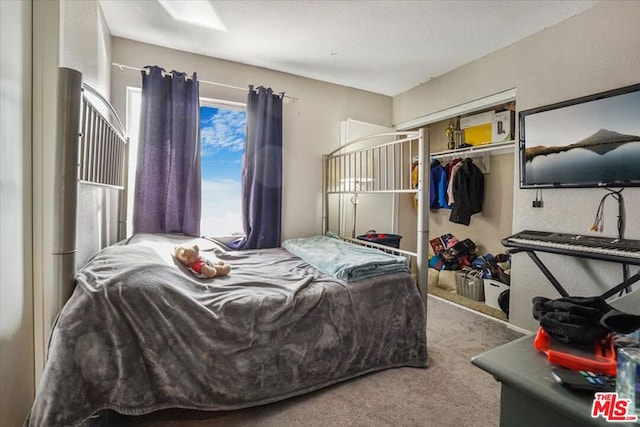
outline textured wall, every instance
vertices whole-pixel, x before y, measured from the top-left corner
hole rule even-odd
[[[83,81],[96,89],[108,99],[110,94],[111,56],[111,37],[105,21],[97,1],[87,1],[61,0],[61,47],[60,58],[61,66],[70,68],[80,71],[83,75]]]

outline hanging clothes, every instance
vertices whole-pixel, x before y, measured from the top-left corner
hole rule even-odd
[[[447,201],[447,174],[445,169],[439,161],[434,159],[431,164],[430,179],[430,209],[437,209],[444,208],[451,209]]]
[[[481,170],[474,164],[469,157],[462,162],[462,166],[458,169],[453,179],[452,193],[454,199],[454,203],[450,218],[451,222],[457,223],[465,225],[469,225],[471,216],[482,211],[482,205],[484,197],[484,176]]]
[[[448,204],[452,207],[454,203],[453,190],[453,182],[455,175],[457,171],[462,165],[462,158],[456,158],[447,164],[446,170],[447,172],[447,200]]]

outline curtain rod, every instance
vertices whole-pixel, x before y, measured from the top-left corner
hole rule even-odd
[[[226,84],[213,82],[204,80],[198,79],[198,82],[202,83],[234,89],[239,90],[248,91],[248,88],[239,87]],[[137,67],[130,66],[119,63],[113,62],[112,65],[119,68],[121,72],[127,69],[137,71],[146,71],[146,69]],[[299,100],[298,98],[287,95],[280,91],[281,96],[290,100],[290,102],[295,102]]]

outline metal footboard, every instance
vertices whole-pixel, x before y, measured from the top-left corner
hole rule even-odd
[[[429,177],[426,171],[428,147],[428,130],[421,129],[420,131],[397,132],[374,135],[354,140],[323,156],[323,235],[329,231],[329,196],[333,194],[362,194],[366,193],[415,194],[417,198],[418,217],[417,222],[417,244],[416,253],[356,239],[354,233],[350,237],[339,234],[342,239],[364,246],[372,247],[406,257],[411,265],[417,269],[417,284],[426,306],[428,267],[427,259],[428,237],[428,202]],[[379,141],[383,137],[386,141],[372,146],[366,146],[368,140]],[[417,171],[417,179],[413,178]]]

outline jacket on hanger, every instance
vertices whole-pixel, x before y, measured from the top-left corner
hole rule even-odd
[[[457,158],[450,162],[447,166],[447,198],[448,204],[452,207],[455,202],[453,195],[453,184],[455,175],[457,171],[462,165],[462,159]]]
[[[438,160],[434,160],[431,165],[430,176],[430,209],[451,208],[447,202],[446,192],[447,186],[447,175],[445,169]]]
[[[458,170],[453,178],[453,194],[454,202],[452,211],[450,217],[451,222],[457,223],[465,225],[469,225],[471,216],[474,214],[482,211],[482,205],[484,197],[484,176],[481,170],[474,164],[470,158],[466,158]]]

